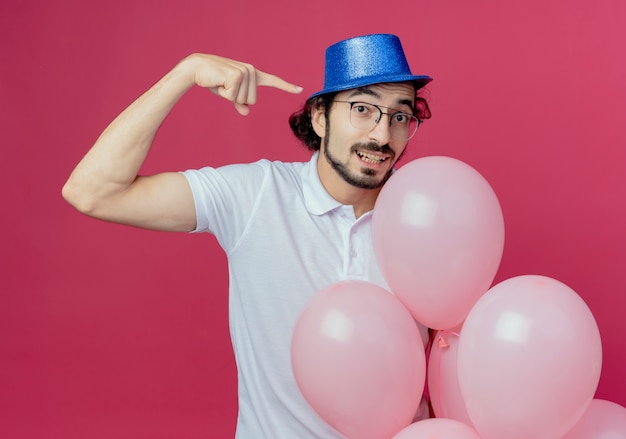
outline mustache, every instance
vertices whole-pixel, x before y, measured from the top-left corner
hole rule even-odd
[[[366,142],[364,143],[359,143],[353,144],[352,149],[355,150],[367,151],[383,153],[384,154],[395,155],[391,148],[388,144],[382,145],[377,144],[379,143],[373,142]]]

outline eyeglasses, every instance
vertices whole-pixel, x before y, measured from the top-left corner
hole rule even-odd
[[[408,113],[397,111],[390,113],[383,112],[382,107],[389,111],[394,109],[364,102],[335,100],[334,102],[345,103],[350,104],[350,123],[355,128],[367,131],[371,130],[378,124],[381,119],[383,114],[389,116],[389,123],[390,135],[394,138],[400,140],[408,140],[413,137],[419,126],[423,121]]]

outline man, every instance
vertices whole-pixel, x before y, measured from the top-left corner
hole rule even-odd
[[[300,93],[302,88],[259,70],[250,65],[211,55],[193,54],[182,61],[111,123],[73,172],[62,191],[65,198],[81,212],[108,221],[157,230],[213,233],[228,256],[230,279],[229,296],[230,328],[238,369],[239,412],[237,438],[335,438],[343,437],[319,419],[300,394],[291,369],[289,343],[299,313],[314,293],[342,280],[363,280],[387,287],[375,261],[370,235],[371,215],[376,198],[422,119],[430,117],[428,105],[417,93],[432,78],[411,74],[398,37],[379,34],[352,38],[332,45],[326,51],[325,88],[308,99],[303,109],[290,117],[291,130],[315,153],[308,163],[259,162],[145,176],[137,176],[160,124],[181,96],[195,84],[233,102],[243,116],[256,101],[257,86],[274,87],[290,93]]]

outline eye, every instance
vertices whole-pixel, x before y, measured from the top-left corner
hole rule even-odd
[[[411,119],[411,116],[405,113],[395,113],[392,117],[393,123],[401,125],[405,125],[409,123]]]
[[[353,104],[352,109],[354,113],[360,116],[368,116],[372,111],[372,110],[371,106],[364,103],[361,103],[357,102]]]

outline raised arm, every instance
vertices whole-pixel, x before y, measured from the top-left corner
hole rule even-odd
[[[196,225],[195,209],[190,188],[184,176],[176,172],[169,172],[147,176],[138,176],[138,172],[146,157],[158,128],[179,99],[194,85],[204,87],[233,103],[240,114],[247,115],[250,107],[257,100],[257,86],[269,86],[293,93],[299,93],[302,89],[277,77],[258,70],[248,64],[212,55],[194,54],[184,59],[156,84],[121,113],[104,131],[94,145],[76,167],[63,188],[63,197],[82,213],[104,220],[150,229],[173,231],[192,231]]]

